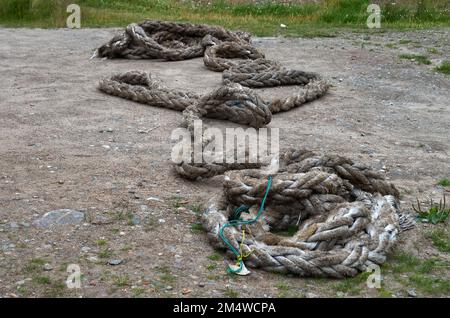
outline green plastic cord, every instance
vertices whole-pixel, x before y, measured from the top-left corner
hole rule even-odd
[[[231,220],[221,227],[219,234],[221,238],[234,254],[238,257],[239,261],[239,268],[236,270],[231,269],[228,265],[227,271],[231,273],[238,273],[242,270],[243,266],[243,261],[239,251],[237,251],[224,235],[224,230],[228,227],[233,226],[235,227],[245,225],[249,225],[254,223],[258,221],[262,214],[264,210],[264,206],[270,189],[272,184],[272,177],[269,175],[267,187],[257,214],[255,218],[250,220],[245,221],[240,218],[241,212],[248,212],[250,207],[246,205],[242,205],[234,211],[233,219]]]

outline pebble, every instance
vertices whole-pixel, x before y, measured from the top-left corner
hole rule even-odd
[[[46,262],[43,266],[43,270],[45,271],[49,271],[53,270],[53,266],[51,264],[47,263]]]
[[[108,261],[108,265],[117,266],[115,265],[119,265],[124,261],[120,259],[113,259]]]
[[[407,290],[407,293],[409,297],[417,297],[417,294],[415,290],[414,289],[411,289]]]
[[[193,291],[187,288],[185,288],[182,290],[182,294],[185,295],[186,295],[192,292]]]
[[[166,222],[165,219],[159,219],[158,222],[162,224]]]
[[[177,210],[177,212],[182,213],[188,212],[186,211],[188,210],[184,207],[178,207]]]
[[[318,295],[311,292],[307,292],[309,293],[306,293],[306,297],[309,298],[318,298]]]
[[[98,258],[95,256],[91,256],[87,258],[87,260],[94,263],[98,261]]]
[[[205,283],[201,282],[199,284],[198,282],[198,286],[202,288],[205,287]]]
[[[131,220],[133,225],[139,225],[141,222],[141,220],[139,216],[135,215],[131,218],[133,219]]]
[[[72,225],[82,223],[84,220],[84,213],[76,210],[70,209],[60,209],[58,210],[54,210],[46,213],[40,218],[33,223],[39,227],[44,227],[44,228],[56,225]]]
[[[166,286],[166,290],[173,290],[173,287],[171,286]]]
[[[10,227],[13,229],[18,229],[19,228],[19,224],[16,222],[10,222]]]
[[[81,250],[83,253],[86,253],[90,251],[92,249],[90,247],[84,246],[86,247],[82,247]]]
[[[150,197],[145,200],[150,201],[155,201],[162,202],[164,201],[157,197]]]

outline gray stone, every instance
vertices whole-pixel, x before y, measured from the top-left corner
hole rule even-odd
[[[16,222],[10,222],[10,227],[13,229],[18,229],[19,228],[19,224]]]
[[[133,215],[132,220],[131,219],[133,225],[139,225],[141,222],[141,220],[139,216],[135,215]]]
[[[413,289],[411,289],[407,291],[408,296],[411,297],[417,297],[417,294],[415,290]]]
[[[124,261],[120,259],[113,259],[108,261],[108,265],[117,266],[115,265],[119,265]]]
[[[51,264],[47,263],[46,262],[43,266],[43,270],[45,271],[49,271],[53,270],[53,266]]]
[[[56,225],[72,225],[82,223],[84,220],[84,213],[82,212],[70,209],[60,209],[45,213],[43,216],[34,222],[35,225],[41,227],[48,227]]]

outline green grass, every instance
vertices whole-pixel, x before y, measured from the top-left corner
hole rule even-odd
[[[434,257],[424,260],[405,252],[400,252],[395,254],[389,259],[388,263],[383,264],[382,271],[385,276],[385,281],[388,281],[392,277],[404,286],[404,288],[409,288],[413,287],[423,294],[430,295],[448,295],[450,286],[449,281],[447,277],[450,266],[450,262],[440,258]]]
[[[399,44],[408,44],[412,42],[411,40],[407,39],[401,39],[400,41],[399,39]]]
[[[433,243],[434,246],[441,252],[450,252],[450,231],[442,229],[436,229],[426,233],[426,237],[430,239]]]
[[[345,279],[338,283],[333,286],[335,290],[341,292],[346,293],[350,295],[359,295],[362,290],[363,286],[364,288],[368,277],[371,273],[369,272],[364,272],[352,278],[349,278]]]
[[[81,7],[81,27],[98,27],[123,26],[146,19],[172,20],[199,23],[217,24],[233,29],[243,29],[259,36],[282,34],[288,36],[334,36],[339,29],[350,29],[360,31],[368,31],[366,24],[368,15],[367,8],[370,0],[324,0],[320,2],[309,2],[302,4],[281,4],[271,0],[258,4],[223,0],[211,1],[211,5],[201,4],[197,1],[183,0],[136,0],[132,1],[120,0],[79,0],[75,2]],[[383,29],[431,28],[445,26],[450,26],[450,14],[447,0],[424,0],[419,2],[407,1],[398,1],[394,6],[389,2],[381,5],[381,24]],[[65,7],[74,1],[68,0],[0,0],[0,24],[5,26],[38,27],[52,28],[65,26],[68,15]],[[280,28],[280,24],[286,24],[287,28]]]
[[[207,258],[210,260],[214,261],[218,261],[222,258],[220,254],[216,252],[214,252],[214,253],[208,256]]]
[[[198,234],[203,232],[204,231],[203,226],[201,223],[195,222],[197,223],[192,223],[190,227],[191,232],[195,234]]]
[[[229,298],[238,298],[239,294],[238,292],[229,287],[227,287],[224,292],[224,295]]]
[[[40,285],[50,285],[51,283],[51,279],[49,277],[45,276],[37,276],[33,278],[33,282]]]
[[[128,275],[118,275],[113,277],[113,281],[115,286],[121,288],[131,286],[131,281]]]
[[[446,204],[446,200],[445,196],[440,200],[439,204],[435,203],[431,200],[430,207],[426,210],[422,210],[420,206],[420,202],[417,203],[417,209],[413,204],[413,208],[417,214],[418,219],[424,222],[429,222],[435,224],[446,222],[450,215],[450,208]]]
[[[427,57],[423,55],[413,54],[402,54],[398,56],[401,59],[413,60],[418,62],[420,64],[430,65],[431,63],[431,62]]]
[[[101,258],[104,259],[112,257],[113,253],[111,250],[107,249],[106,249],[102,251],[97,255]]]
[[[450,61],[443,61],[440,66],[439,66],[434,69],[438,72],[448,75],[450,75]]]
[[[450,186],[450,179],[446,178],[439,180],[437,184],[444,187]],[[450,68],[450,63],[449,66]]]
[[[427,48],[427,52],[431,54],[440,55],[441,53],[435,48]]]
[[[39,272],[43,270],[43,265],[47,262],[43,259],[39,258],[34,258],[36,259],[32,259],[24,266],[23,271],[26,273],[35,273]]]

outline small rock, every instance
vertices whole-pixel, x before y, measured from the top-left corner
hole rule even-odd
[[[165,219],[159,219],[158,222],[162,224],[166,222]]]
[[[178,207],[177,210],[177,212],[182,213],[188,212],[186,211],[188,210],[184,207]]]
[[[108,145],[102,145],[102,148],[110,150],[108,149],[112,148]]]
[[[173,287],[171,286],[166,286],[166,290],[170,290],[168,291],[173,290]]]
[[[415,297],[413,298],[417,297],[417,294],[415,290],[413,289],[409,289],[411,290],[407,290],[407,293],[409,297]]]
[[[164,201],[157,197],[150,197],[145,200],[150,201],[155,201],[162,202]]]
[[[135,215],[134,214],[131,221],[133,225],[139,225],[141,222],[141,220],[139,216]]]
[[[198,286],[202,288],[205,287],[205,283],[201,282],[199,284],[198,282]]]
[[[10,227],[13,229],[18,229],[19,228],[19,224],[16,222],[10,222]]]
[[[187,288],[185,288],[182,290],[182,294],[185,295],[186,295],[192,292],[193,291]]]
[[[119,265],[124,261],[120,259],[113,259],[108,261],[108,265],[117,266],[115,265]]]
[[[23,227],[27,228],[30,227],[30,223],[26,222],[20,222],[19,224]]]
[[[27,282],[25,280],[21,280],[17,282],[16,281],[16,285],[21,286],[25,284]]]
[[[70,209],[60,209],[45,213],[41,218],[34,222],[34,224],[40,227],[48,227],[56,225],[72,225],[82,223],[84,220],[84,213],[82,212]]]
[[[81,250],[83,253],[87,253],[92,249],[90,247],[84,246],[86,247],[82,247]]]
[[[51,264],[47,263],[46,262],[43,266],[43,270],[45,271],[49,271],[53,270],[53,266]]]
[[[336,294],[337,297],[341,298],[345,296],[346,295],[342,292],[340,291],[339,290]]]
[[[94,263],[98,262],[98,258],[95,256],[91,256],[87,258],[87,260]]]
[[[306,298],[318,298],[318,295],[311,292],[307,292],[309,293],[306,293]]]

